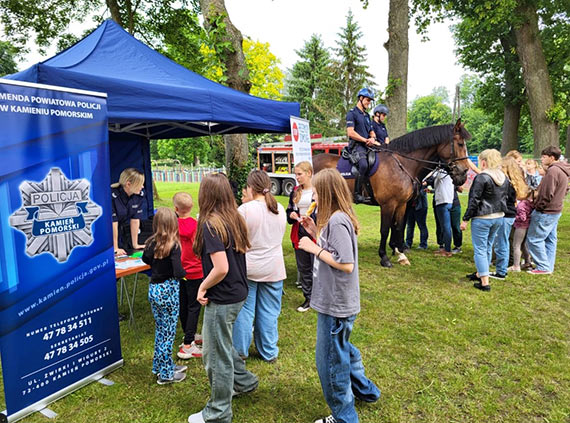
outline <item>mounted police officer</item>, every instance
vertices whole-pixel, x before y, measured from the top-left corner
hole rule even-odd
[[[377,141],[381,144],[389,144],[390,140],[388,134],[385,123],[384,123],[386,118],[389,113],[387,106],[380,104],[373,109],[373,115],[372,128],[375,134]]]
[[[372,90],[368,88],[363,88],[358,93],[358,101],[355,107],[348,111],[346,118],[347,134],[349,141],[348,151],[355,157],[354,161],[357,162],[358,172],[355,183],[355,203],[369,202],[371,200],[362,196],[362,189],[366,180],[368,170],[368,161],[367,159],[368,147],[374,145],[380,145],[377,141],[373,130],[371,120],[367,110],[370,106],[374,98]]]

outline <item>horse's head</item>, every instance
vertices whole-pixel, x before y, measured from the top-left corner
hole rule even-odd
[[[448,172],[456,186],[460,186],[464,184],[467,178],[467,172],[469,168],[466,144],[466,140],[472,137],[464,127],[459,117],[453,129],[453,137],[446,143],[441,143],[438,147],[437,153],[440,158],[445,161],[448,167]]]

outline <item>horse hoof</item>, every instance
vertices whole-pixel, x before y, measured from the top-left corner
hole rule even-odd
[[[385,261],[383,258],[381,261],[381,266],[388,268],[392,268],[393,266],[389,259],[386,258]]]
[[[411,264],[407,258],[405,259],[400,260],[397,262],[401,265],[408,266],[412,265]]]

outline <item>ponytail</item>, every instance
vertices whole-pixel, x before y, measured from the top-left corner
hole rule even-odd
[[[268,189],[267,192],[264,192],[265,199],[268,210],[272,213],[277,215],[278,213],[278,209],[277,202],[275,198],[270,192]]]
[[[254,169],[249,174],[247,180],[247,186],[250,187],[255,194],[260,194],[264,196],[267,207],[270,212],[277,215],[278,213],[278,206],[276,200],[270,191],[271,181],[269,177],[266,172],[262,170]]]

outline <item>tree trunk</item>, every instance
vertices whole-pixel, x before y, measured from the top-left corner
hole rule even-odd
[[[559,146],[558,125],[547,119],[546,112],[553,107],[554,103],[552,88],[539,34],[536,7],[519,0],[519,5],[515,11],[522,20],[522,24],[514,30],[517,44],[517,51],[523,70],[523,77],[527,93],[530,113],[534,136],[534,156],[539,155],[542,149],[548,146]]]
[[[120,8],[117,0],[106,0],[106,4],[111,14],[111,18],[118,24],[122,27],[124,27],[121,16],[120,12]]]
[[[566,128],[566,149],[564,152],[565,157],[570,161],[570,158],[567,157],[570,156],[570,123]]]
[[[504,121],[501,148],[501,154],[504,155],[509,151],[514,150],[518,150],[519,145],[518,138],[518,134],[524,87],[520,77],[521,67],[518,57],[513,51],[516,47],[515,31],[511,30],[508,35],[500,36],[500,42],[503,49],[504,65],[505,69],[504,76],[505,81],[504,96]]]
[[[384,45],[388,53],[389,66],[388,75],[388,81],[386,97],[386,104],[390,110],[390,114],[387,123],[390,140],[407,133],[407,91],[408,69],[408,53],[409,49],[408,34],[409,25],[408,4],[408,0],[390,0],[388,29],[389,35],[389,39]]]
[[[503,155],[512,150],[518,150],[518,135],[520,116],[521,108],[521,104],[510,104],[506,103],[504,107],[504,120],[501,149],[501,154]]]
[[[226,74],[229,87],[249,94],[251,83],[249,79],[249,71],[246,64],[242,46],[243,40],[242,34],[233,24],[230,19],[225,6],[224,0],[200,0],[200,5],[202,13],[205,19],[204,24],[207,30],[213,29],[216,24],[220,19],[225,25],[225,33],[221,34],[221,40],[228,43],[232,46],[217,52],[226,68],[225,72]],[[228,169],[230,180],[237,180],[236,175],[232,174],[237,170],[242,169],[246,164],[248,160],[248,144],[247,135],[243,134],[224,135],[226,158],[226,168]]]

